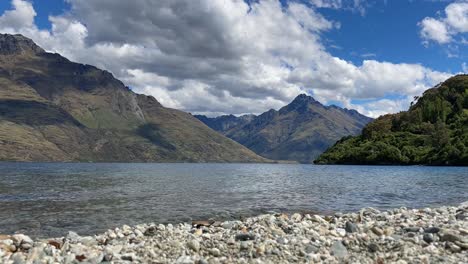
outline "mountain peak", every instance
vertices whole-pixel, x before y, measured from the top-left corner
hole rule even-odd
[[[286,106],[280,109],[280,113],[289,112],[291,111],[306,112],[309,107],[309,105],[313,104],[317,104],[322,105],[312,97],[308,95],[304,94],[300,94],[289,104]]]
[[[300,94],[288,105],[293,106],[295,106],[294,107],[307,105],[313,103],[319,103],[313,97],[306,94]]]
[[[19,34],[11,35],[13,34],[0,34],[0,54],[3,55],[26,54],[34,54],[46,52],[42,48],[37,45],[30,39]]]
[[[308,102],[314,102],[316,101],[313,97],[308,95],[304,93],[300,94],[292,101],[295,102],[293,101]]]

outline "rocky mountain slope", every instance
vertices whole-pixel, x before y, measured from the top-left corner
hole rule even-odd
[[[277,111],[271,110],[260,115],[251,117],[251,121],[246,121],[244,116],[236,120],[234,116],[228,116],[213,118],[196,116],[207,125],[234,140],[240,143],[262,156],[271,159],[297,161],[303,163],[311,163],[315,158],[338,140],[344,136],[358,134],[366,124],[372,120],[354,110],[345,109],[335,106],[324,106],[309,96],[301,94],[288,105]]]
[[[468,75],[459,75],[453,77],[433,88],[428,90],[405,112],[383,116],[367,125],[359,136],[344,138],[317,159],[317,164],[397,164],[410,165],[414,164],[437,165],[468,165]]]
[[[252,114],[248,115],[243,115],[238,117],[233,115],[225,115],[217,117],[211,118],[204,115],[194,115],[194,118],[195,117],[204,123],[211,128],[217,131],[222,132],[226,132],[231,129],[236,127],[240,127],[245,125],[254,119],[256,116]]]
[[[262,162],[266,160],[239,144],[217,133],[189,114],[176,110],[163,107],[152,97],[134,93],[110,73],[89,65],[74,63],[59,55],[46,52],[29,39],[19,35],[0,34],[0,160],[25,161],[137,161],[148,162],[152,161],[165,162]]]

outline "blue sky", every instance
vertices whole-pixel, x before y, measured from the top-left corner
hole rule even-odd
[[[326,16],[341,22],[341,28],[325,34],[329,42],[340,47],[341,49],[328,48],[330,52],[337,56],[354,62],[358,64],[364,59],[375,59],[398,63],[404,62],[411,63],[420,63],[426,66],[440,71],[457,72],[462,70],[461,66],[468,54],[467,46],[460,46],[458,51],[452,50],[447,46],[431,45],[424,47],[421,42],[418,23],[426,17],[432,17],[445,8],[447,2],[438,2],[418,0],[412,1],[397,0],[384,2],[379,1],[367,8],[366,14],[362,16],[355,13],[338,10],[326,9],[322,11]],[[448,52],[454,53],[459,57],[449,57]]]
[[[34,0],[36,1],[31,1],[37,14],[35,21],[38,27],[43,29],[52,27],[48,18],[50,15],[54,16],[59,15],[65,12],[70,10],[70,5],[63,0],[47,0],[43,1],[39,0]],[[0,0],[0,14],[7,10],[11,10],[11,2],[8,0]]]
[[[324,103],[350,107],[372,116],[405,109],[411,97],[450,75],[465,71],[468,51],[467,1],[407,0],[372,0],[368,1],[326,0],[253,0],[247,2],[250,6],[247,11],[243,5],[233,0],[213,1],[201,0],[195,5],[196,1],[178,0],[145,1],[95,0],[54,0],[40,1],[14,0],[22,6],[12,6],[14,1],[2,0],[0,4],[0,31],[25,34],[49,50],[58,52],[77,61],[97,65],[110,71],[138,92],[152,94],[165,105],[188,111],[211,114],[258,112],[282,106],[299,93],[308,92]],[[171,9],[175,19],[169,26],[162,17],[161,8]],[[10,17],[21,14],[34,17],[33,24],[21,23]],[[173,58],[183,64],[200,63],[186,68],[174,69]],[[449,20],[453,14],[465,17],[459,21]],[[137,54],[145,54],[148,61],[154,54],[154,62],[145,61]],[[7,10],[19,9],[18,14],[5,15]],[[172,37],[164,36],[164,30],[173,32]],[[194,23],[183,24],[188,15]],[[177,13],[185,8],[194,14]],[[451,4],[454,8],[449,12],[444,11]],[[37,16],[28,11],[29,4]],[[380,73],[387,76],[375,78]],[[205,40],[220,40],[216,43]],[[173,43],[165,48],[164,43]],[[207,69],[199,72],[193,69]],[[54,22],[57,29],[52,31]],[[173,25],[181,21],[181,25]]]

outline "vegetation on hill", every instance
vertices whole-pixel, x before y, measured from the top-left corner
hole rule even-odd
[[[417,164],[432,165],[468,165],[468,75],[457,75],[427,91],[413,103],[408,111],[395,114],[385,115],[368,124],[363,130],[361,135],[354,137],[346,137],[340,140],[317,159],[314,163],[321,164],[394,164],[413,165]]]

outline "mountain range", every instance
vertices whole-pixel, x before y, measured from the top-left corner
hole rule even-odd
[[[364,126],[373,119],[360,114],[356,111],[336,106],[325,106],[310,96],[301,93],[291,103],[278,110],[270,110],[258,116],[246,115],[238,117],[230,115],[211,118],[200,115],[194,115],[200,120],[213,129],[247,147],[256,153],[268,159],[294,161],[305,163],[310,163],[324,151],[338,140],[345,136],[359,134]]]
[[[459,165],[468,166],[468,74],[455,76],[425,92],[422,97],[416,97],[408,111],[382,116],[367,125],[359,136],[343,138],[316,160],[317,164],[364,164],[387,165]]]
[[[188,113],[164,107],[153,97],[134,93],[110,73],[92,66],[72,62],[58,54],[46,52],[31,40],[21,35],[0,34],[0,160],[17,161],[74,161],[179,162],[270,162],[240,144],[214,131]]]

